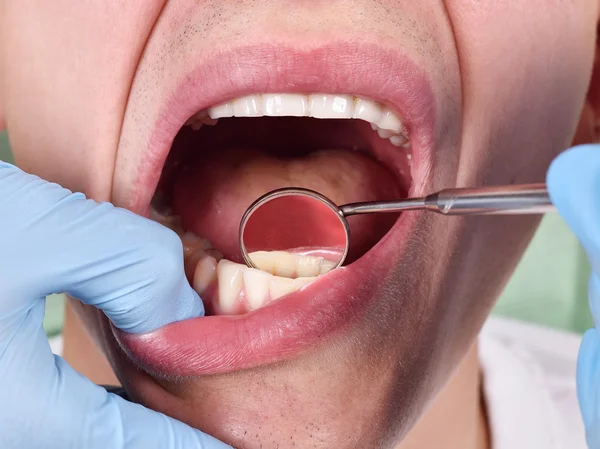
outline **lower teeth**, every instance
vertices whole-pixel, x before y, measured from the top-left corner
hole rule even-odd
[[[167,217],[152,210],[150,218],[174,230],[179,235],[183,243],[186,273],[190,283],[206,304],[211,306],[215,314],[228,315],[247,313],[265,306],[272,302],[301,289],[315,280],[317,276],[330,270],[335,264],[321,257],[299,255],[282,251],[264,252],[255,252],[250,254],[253,261],[260,269],[252,268],[224,259],[222,254],[212,248],[209,241],[189,232],[183,232],[178,217]]]

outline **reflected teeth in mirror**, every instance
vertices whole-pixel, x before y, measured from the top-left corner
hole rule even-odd
[[[405,129],[399,116],[389,109],[374,101],[368,99],[350,95],[328,94],[270,94],[249,95],[210,108],[206,111],[200,111],[201,117],[207,116],[213,119],[232,117],[286,116],[301,117],[310,117],[322,119],[357,119],[366,121],[371,123],[374,130],[386,130],[387,138],[401,136],[408,142]]]
[[[273,301],[302,288],[314,281],[316,277],[307,277],[292,279],[275,276],[271,274],[223,259],[217,264],[218,297],[215,302],[220,313],[225,314],[238,314],[258,309]]]
[[[252,261],[260,270],[279,276],[290,278],[303,277],[312,277],[324,274],[332,269],[337,264],[322,257],[311,256],[295,254],[283,251],[257,251],[249,254]]]

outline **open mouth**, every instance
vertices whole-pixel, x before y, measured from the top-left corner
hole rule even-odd
[[[297,85],[292,90],[247,92],[234,96],[229,92],[217,101],[190,114],[170,141],[151,202],[140,204],[138,210],[177,232],[183,241],[186,274],[190,283],[203,300],[207,316],[173,324],[150,334],[132,335],[114,330],[117,340],[134,361],[149,373],[184,376],[221,373],[279,361],[310,347],[358,317],[391,269],[411,223],[404,215],[385,214],[349,217],[352,238],[347,265],[324,274],[329,268],[324,258],[281,252],[272,255],[264,264],[265,270],[250,268],[243,264],[238,241],[238,229],[242,215],[254,200],[267,192],[284,187],[302,187],[320,192],[338,204],[397,199],[415,191],[425,152],[421,150],[424,131],[390,99],[369,97],[369,92],[354,90],[340,91],[340,85],[330,94],[326,89],[309,92]]]
[[[243,265],[238,242],[238,227],[244,212],[256,198],[272,190],[285,187],[302,187],[319,191],[339,204],[363,201],[389,200],[405,196],[410,184],[410,142],[400,117],[388,108],[373,101],[348,95],[322,94],[263,94],[248,96],[196,113],[179,132],[166,162],[151,211],[152,218],[168,226],[179,234],[184,244],[186,272],[191,285],[203,299],[208,315],[238,315],[259,309],[308,285],[331,268],[328,259],[289,252],[265,253],[261,265],[266,271],[249,268]],[[350,217],[349,222],[352,238],[348,262],[356,261],[387,233],[397,218],[394,214]],[[319,233],[319,227],[307,228],[305,233]]]

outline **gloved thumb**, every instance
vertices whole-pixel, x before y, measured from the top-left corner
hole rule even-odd
[[[600,145],[586,145],[576,147],[561,154],[552,162],[547,175],[547,185],[552,202],[557,208],[560,214],[583,245],[589,257],[595,272],[600,274],[600,200]]]
[[[589,303],[596,325],[600,324],[600,200],[600,145],[585,145],[573,148],[558,156],[551,165],[547,177],[547,185],[551,199],[561,215],[584,247],[593,270],[589,285]]]
[[[597,425],[599,417],[600,407],[600,401],[598,385],[598,380],[600,377],[600,337],[597,331],[593,329],[587,331],[584,336],[579,352],[577,370],[577,395],[586,431],[586,435],[588,446],[592,449],[600,440],[600,426]]]

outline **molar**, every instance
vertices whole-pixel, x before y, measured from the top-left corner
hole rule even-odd
[[[197,262],[194,273],[192,286],[199,295],[203,295],[208,289],[217,279],[217,267],[218,263],[216,259],[210,255],[206,255]]]

